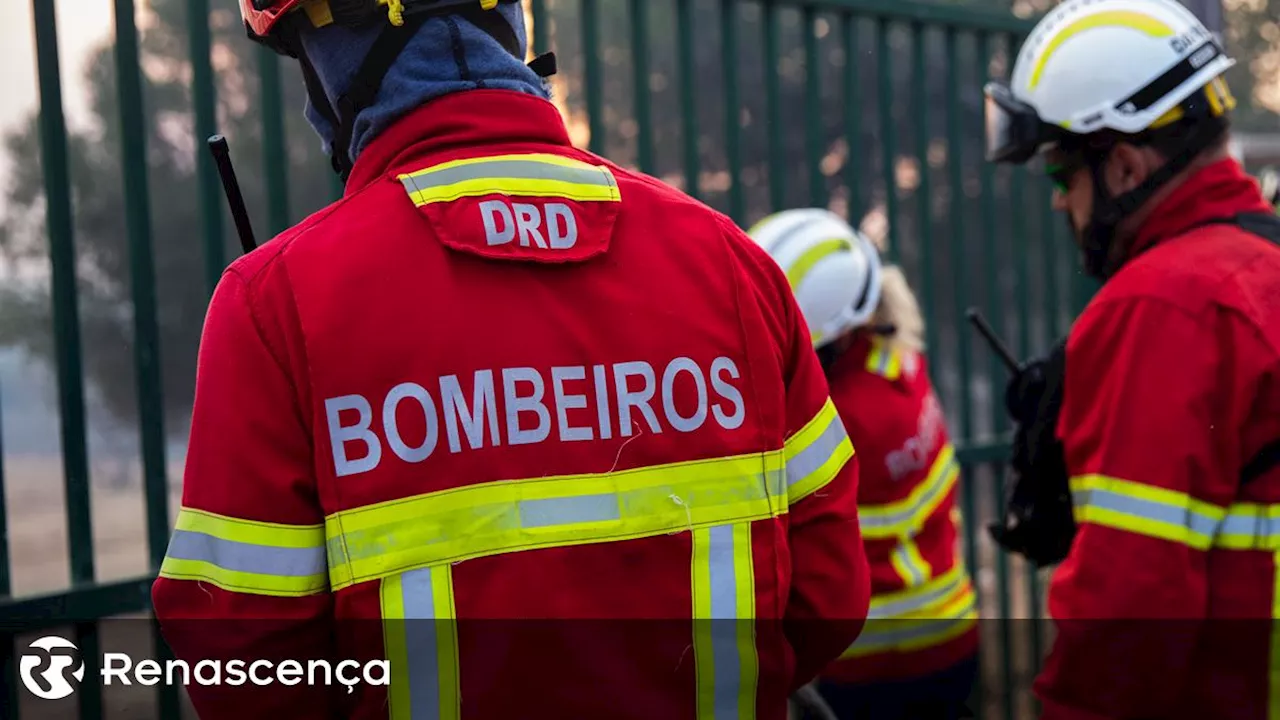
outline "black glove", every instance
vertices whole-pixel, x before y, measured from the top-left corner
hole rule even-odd
[[[988,528],[993,539],[1006,550],[1022,555],[1040,567],[1061,562],[1069,551],[1075,532],[1075,526],[1063,449],[1056,437],[1056,429],[1065,378],[1065,337],[1047,356],[1024,364],[1006,386],[1005,402],[1008,412],[1017,424],[1010,463],[1011,475],[1002,519]]]

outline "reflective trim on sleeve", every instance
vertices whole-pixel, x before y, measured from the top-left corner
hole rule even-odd
[[[751,526],[747,522],[698,529],[693,532],[692,575],[694,633],[694,657],[697,693],[697,720],[747,720],[755,716],[758,673],[758,658],[754,638],[755,594],[751,547]]]
[[[819,490],[833,480],[855,452],[842,421],[832,401],[828,398],[815,416],[784,443],[788,502],[793,504]]]
[[[975,626],[978,616],[976,597],[970,583],[966,580],[945,604],[929,612],[919,612],[907,617],[893,618],[869,618],[862,632],[852,645],[841,655],[840,659],[860,657],[891,651],[898,652],[909,652],[943,644],[963,634]]]
[[[179,512],[159,575],[165,578],[206,582],[230,592],[278,596],[302,596],[324,592],[328,589],[323,525],[293,526],[238,519],[184,507]]]
[[[788,511],[780,451],[646,467],[609,473],[499,481],[456,488],[345,511],[328,516],[326,524],[331,582],[336,589],[422,567],[523,550],[633,539],[778,516]]]
[[[1218,506],[1195,499],[1185,493],[1106,476],[1093,474],[1070,478],[1074,515],[1077,523],[1109,527],[1137,534],[1184,544],[1198,550],[1208,550],[1226,512]]]
[[[912,490],[908,497],[896,502],[879,505],[859,505],[859,512],[861,532],[864,537],[881,539],[906,535],[919,529],[945,499],[958,480],[960,469],[953,446],[948,442],[938,453],[925,480]]]
[[[392,720],[457,720],[460,716],[460,689],[456,618],[450,564],[390,576],[382,579],[380,591],[385,643],[391,674],[389,692],[390,716]]]
[[[563,156],[533,153],[462,159],[444,163],[397,177],[417,206],[458,200],[463,197],[475,197],[498,194],[507,196],[561,198],[584,202],[596,201],[619,202],[621,198],[616,179],[608,167],[593,165]]]

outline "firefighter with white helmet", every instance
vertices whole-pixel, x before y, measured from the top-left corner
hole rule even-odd
[[[838,718],[875,720],[912,717],[942,720],[961,717],[977,672],[977,613],[971,579],[957,550],[956,491],[959,469],[941,408],[928,375],[922,339],[923,323],[918,305],[899,266],[884,265],[873,242],[831,211],[815,208],[786,210],[765,218],[748,232],[786,272],[830,384],[832,399],[860,455],[859,515],[872,577],[872,597],[868,623],[860,638],[820,674],[817,688]]]
[[[1018,542],[1005,545],[1042,564],[1059,562],[1048,596],[1048,610],[1058,627],[1054,647],[1034,687],[1047,720],[1118,718],[1274,720],[1280,704],[1280,649],[1272,622],[1280,614],[1280,384],[1280,223],[1255,182],[1229,154],[1229,113],[1235,104],[1223,74],[1236,63],[1191,12],[1173,0],[1067,0],[1037,23],[1019,52],[1009,84],[986,87],[988,159],[1018,165],[1039,157],[1056,186],[1052,203],[1069,221],[1087,273],[1103,283],[1057,350],[1010,382],[1009,405],[1020,425],[1015,441],[1015,483],[1041,489],[1043,498],[1062,498],[1069,524],[1060,543],[1061,556],[1037,555]],[[1041,507],[1024,518],[1057,518],[1061,508]],[[1022,523],[1015,533],[1036,535]]]

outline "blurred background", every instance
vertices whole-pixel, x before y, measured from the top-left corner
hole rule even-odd
[[[46,628],[77,619],[79,636],[96,643],[92,618],[143,612],[179,501],[197,347],[207,299],[223,267],[241,251],[203,140],[216,132],[227,136],[260,243],[334,200],[341,190],[302,116],[304,89],[297,66],[247,42],[234,0],[3,0],[0,9],[0,399],[0,618]],[[1048,209],[1049,185],[1034,169],[995,169],[982,162],[981,84],[1006,75],[1021,38],[1052,2],[1042,0],[525,0],[534,50],[558,53],[554,97],[577,144],[653,175],[733,216],[744,228],[774,210],[804,205],[826,206],[861,226],[905,269],[924,307],[933,373],[964,463],[965,552],[978,577],[985,632],[984,712],[990,717],[1024,717],[1031,707],[1026,685],[1050,640],[1042,612],[1045,577],[993,549],[983,530],[999,503],[1008,426],[992,395],[1003,391],[1005,372],[962,319],[965,308],[978,305],[1019,356],[1041,352],[1066,331],[1095,288],[1081,274],[1063,221]],[[1217,31],[1239,63],[1228,78],[1237,101],[1233,150],[1251,172],[1280,160],[1280,0],[1183,0]],[[172,712],[176,698],[115,700],[87,693],[78,702],[86,718],[125,701]],[[11,643],[5,643],[5,708],[16,710]],[[26,696],[23,717],[40,716]]]

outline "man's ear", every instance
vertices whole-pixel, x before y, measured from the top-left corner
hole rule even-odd
[[[1155,168],[1156,159],[1149,150],[1125,143],[1120,143],[1113,147],[1104,171],[1104,176],[1111,194],[1117,196],[1129,192],[1142,184]]]

